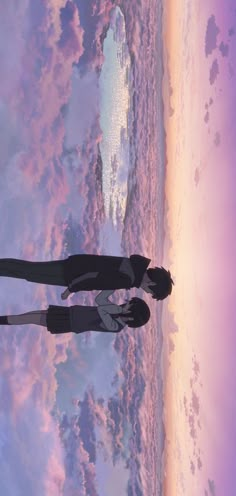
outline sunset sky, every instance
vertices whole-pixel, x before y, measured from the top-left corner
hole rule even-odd
[[[236,247],[235,226],[235,137],[235,43],[235,4],[231,1],[224,3],[214,1],[202,3],[198,2],[168,1],[165,7],[163,33],[165,68],[163,91],[165,106],[165,128],[167,133],[166,226],[165,263],[169,264],[176,284],[163,319],[164,332],[168,335],[165,352],[166,356],[165,421],[167,432],[165,495],[177,494],[233,495],[235,491],[234,470],[234,459],[236,402],[234,398],[235,382],[235,326],[236,320],[234,296],[235,292],[235,279],[234,272]]]
[[[51,336],[44,328],[34,326],[2,327],[0,337],[0,494],[8,496],[158,496],[235,496],[234,459],[236,402],[234,398],[235,384],[235,280],[234,273],[236,246],[235,225],[236,198],[234,192],[236,175],[235,128],[236,13],[234,1],[148,0],[47,0],[10,0],[0,5],[0,61],[1,73],[0,96],[0,209],[0,256],[40,260],[60,259],[75,253],[100,253],[117,255],[139,253],[170,269],[175,283],[171,296],[161,304],[139,290],[131,290],[128,296],[142,296],[151,308],[151,320],[142,330],[125,330],[117,336],[92,334]],[[63,289],[2,278],[0,292],[2,315],[46,308],[48,304],[62,304],[60,296]],[[93,304],[95,294],[79,293],[63,304]],[[121,303],[127,295],[120,290],[113,298]]]

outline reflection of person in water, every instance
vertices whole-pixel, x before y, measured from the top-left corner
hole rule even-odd
[[[162,267],[148,268],[151,259],[138,255],[132,255],[128,258],[124,257],[97,255],[89,255],[79,254],[71,256],[64,260],[51,261],[45,262],[35,262],[13,259],[0,259],[0,276],[19,278],[38,283],[62,286],[66,286],[66,290],[61,295],[62,299],[66,299],[71,293],[79,291],[122,289],[129,289],[133,287],[142,288],[146,292],[151,294],[154,299],[161,300],[165,298],[171,293],[173,282],[169,271]]]
[[[77,305],[69,307],[65,307],[50,305],[47,310],[34,311],[18,315],[0,316],[0,325],[15,325],[34,324],[44,326],[53,334],[57,334],[69,332],[80,333],[91,330],[105,332],[120,332],[126,325],[129,327],[140,327],[146,324],[150,317],[150,311],[148,305],[140,298],[134,298],[121,305],[117,305],[110,302],[108,298],[114,291],[102,291],[95,299],[98,306],[87,306]]]

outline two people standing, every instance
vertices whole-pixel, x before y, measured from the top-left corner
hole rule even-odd
[[[170,272],[162,267],[148,268],[151,260],[140,255],[131,255],[129,258],[103,255],[92,255],[80,254],[71,256],[64,260],[44,262],[33,262],[15,259],[0,259],[0,276],[19,278],[32,282],[60,286],[64,285],[65,289],[61,295],[62,300],[66,300],[70,294],[80,291],[103,290],[95,299],[97,306],[76,305],[68,307],[49,305],[48,310],[39,310],[20,315],[0,317],[0,325],[34,324],[45,326],[52,333],[72,332],[79,333],[89,330],[112,332],[119,332],[127,325],[131,327],[139,327],[146,324],[150,317],[150,311],[148,306],[141,298],[133,298],[129,301],[121,305],[115,305],[109,300],[109,296],[117,289],[123,289],[140,288],[157,300],[162,300],[171,294],[173,282]]]

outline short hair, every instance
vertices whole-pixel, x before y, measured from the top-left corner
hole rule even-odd
[[[140,298],[136,297],[134,297],[130,300],[128,300],[129,306],[127,313],[123,314],[121,314],[121,319],[123,315],[124,316],[131,318],[132,318],[132,321],[127,322],[128,327],[134,328],[139,327],[140,327],[146,324],[150,318],[150,311],[149,307],[145,301]],[[120,305],[123,306],[125,305]]]
[[[162,300],[166,298],[167,296],[171,294],[172,290],[172,286],[174,283],[171,277],[170,271],[167,271],[165,268],[161,267],[154,267],[156,268],[151,268],[147,269],[147,273],[150,279],[153,283],[155,283],[156,284],[151,287],[153,293],[152,297],[157,300]]]

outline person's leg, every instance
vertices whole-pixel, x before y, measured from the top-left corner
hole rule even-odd
[[[4,259],[0,259],[0,276],[4,277],[8,277],[24,279],[33,282],[45,284],[62,286],[66,286],[64,275],[64,260],[53,261],[45,262],[34,262],[16,259],[6,258]]]
[[[47,310],[38,310],[40,311],[35,311],[29,312],[22,314],[16,315],[0,316],[0,325],[18,325],[33,324],[42,326],[47,327]]]

